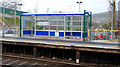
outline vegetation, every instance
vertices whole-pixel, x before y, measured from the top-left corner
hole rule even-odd
[[[14,18],[5,17],[6,24],[10,27],[14,27]],[[16,25],[19,26],[20,24],[20,20],[17,16],[16,18]]]
[[[5,17],[5,24],[9,26],[10,27],[14,27],[15,26],[14,19],[14,18]],[[16,19],[16,26],[18,26],[19,28],[20,24],[20,20],[17,16]],[[31,26],[31,22],[27,21],[26,20],[25,26],[26,24],[29,28]],[[34,23],[33,22],[33,24],[34,24]]]
[[[105,29],[110,29],[110,26],[108,24],[104,24],[103,27]]]

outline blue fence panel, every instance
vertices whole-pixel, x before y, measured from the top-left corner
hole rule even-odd
[[[48,36],[49,32],[47,31],[36,31],[36,35]],[[72,36],[76,36],[80,37],[81,36],[81,32],[74,32],[73,31]],[[23,30],[23,34],[26,35],[31,34],[31,30]],[[64,32],[59,32],[59,37],[64,37]],[[65,35],[67,36],[71,36],[71,33],[70,32],[66,32]],[[55,32],[50,32],[50,36],[55,36]],[[87,37],[87,33],[85,33],[85,37]],[[33,29],[32,34],[34,34],[34,30]],[[83,38],[84,36],[84,32],[82,36]]]
[[[69,32],[65,32],[66,37],[67,36],[71,36],[71,33]]]
[[[50,32],[50,36],[55,36],[55,32]]]
[[[64,32],[59,32],[59,37],[64,37]]]
[[[23,35],[26,35],[31,34],[31,30],[23,30]]]
[[[85,35],[86,38],[88,36],[86,32]],[[84,37],[84,32],[83,35],[82,37]]]
[[[72,36],[79,36],[80,37],[81,36],[81,32],[74,32],[73,31]]]
[[[33,29],[32,34],[34,34],[34,30]]]
[[[48,36],[48,31],[36,31],[36,35]]]
[[[72,34],[73,36],[77,36],[80,37],[81,36],[81,32],[73,32]],[[59,37],[64,37],[64,32],[59,32]],[[70,32],[66,32],[66,36],[71,36]],[[85,37],[87,37],[87,33],[85,33]],[[82,36],[83,38],[84,36],[84,32]]]

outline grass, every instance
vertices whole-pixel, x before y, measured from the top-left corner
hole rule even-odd
[[[14,19],[14,18],[5,17],[6,21],[7,19],[6,24],[10,27],[14,27],[15,26]],[[17,16],[16,18],[16,25],[19,26],[20,26],[20,20]],[[26,21],[26,22],[25,26],[26,25],[29,27],[31,24],[31,22]],[[8,21],[8,22],[7,23],[7,21]]]
[[[14,18],[5,17],[5,19],[9,22],[6,22],[7,25],[11,27],[15,26],[14,25]],[[20,20],[17,16],[16,18],[16,25],[19,26],[20,24]]]

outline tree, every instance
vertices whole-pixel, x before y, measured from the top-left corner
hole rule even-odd
[[[110,26],[106,24],[104,24],[103,27],[105,29],[110,29]]]

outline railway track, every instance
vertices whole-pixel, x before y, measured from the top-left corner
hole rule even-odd
[[[55,66],[60,67],[65,66],[74,67],[78,66],[76,67],[97,67],[95,65],[85,64],[79,64],[67,62],[54,61],[43,59],[33,58],[25,57],[17,56],[13,55],[15,56],[11,55],[2,55],[2,60],[3,58],[2,63],[2,65],[5,66],[10,66],[14,67],[23,66],[32,67],[36,66],[34,67],[39,66],[47,66],[51,67]]]

